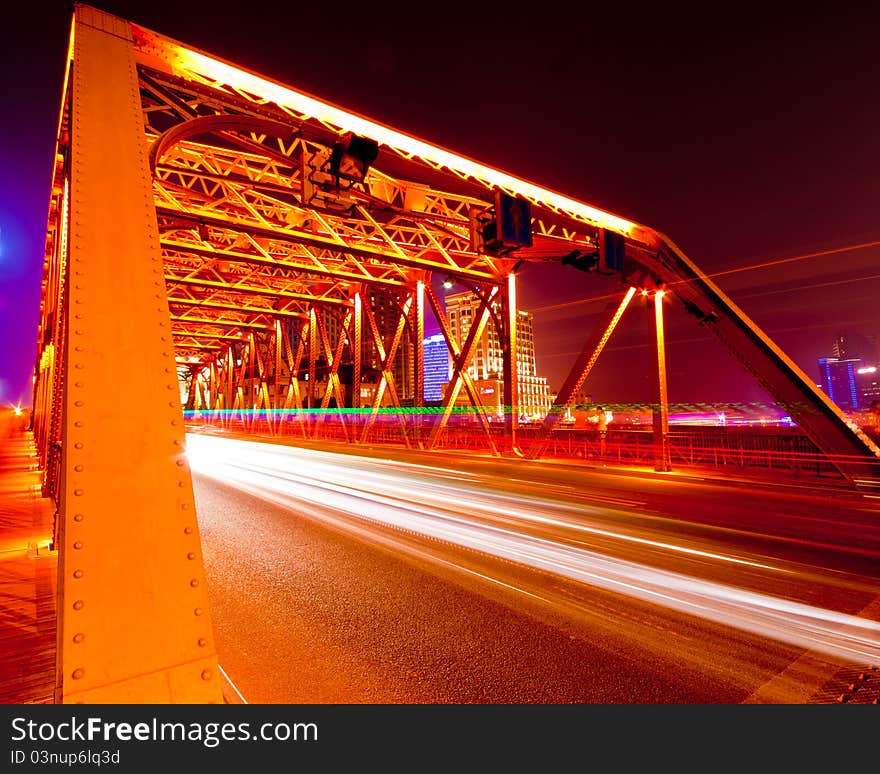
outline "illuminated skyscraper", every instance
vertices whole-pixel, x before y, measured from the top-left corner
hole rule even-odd
[[[840,408],[846,411],[858,410],[861,404],[859,391],[856,381],[856,372],[862,365],[861,359],[852,358],[846,359],[839,359],[835,357],[821,358],[818,361],[822,388],[831,400]]]
[[[444,337],[441,333],[423,339],[424,367],[424,401],[439,401],[442,397],[442,385],[449,381],[449,365],[448,348]]]
[[[864,365],[856,368],[856,384],[858,391],[860,409],[870,409],[875,402],[880,401],[880,368],[875,365]]]
[[[520,413],[532,417],[543,418],[549,410],[551,401],[546,377],[537,376],[536,371],[533,317],[530,312],[519,310],[517,321],[517,364]],[[474,381],[503,380],[503,354],[500,341],[494,325],[490,323],[486,327],[481,338],[477,343],[468,371]],[[452,294],[446,297],[446,310],[452,335],[460,345],[464,343],[480,304],[479,298],[471,292]],[[500,314],[500,305],[496,303],[496,311]],[[500,389],[500,385],[490,388],[496,391]]]

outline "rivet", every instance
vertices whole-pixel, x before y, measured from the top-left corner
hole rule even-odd
[[[84,574],[82,570],[78,569],[73,572],[73,577],[77,579],[78,579],[82,578]]]
[[[76,668],[72,673],[72,678],[75,679],[80,679],[85,676],[84,675],[84,670],[81,668]]]
[[[182,443],[180,439],[174,439],[173,442],[176,445],[182,445]]]
[[[171,423],[172,426],[176,426],[178,424],[177,420],[172,420]]]
[[[207,669],[206,669],[202,671],[201,676],[203,680],[210,680],[212,675],[211,671]]]
[[[73,548],[77,550],[82,549],[83,545],[82,541],[77,541],[73,543]]]
[[[181,503],[181,509],[184,510],[188,510],[188,506],[189,507],[187,503],[183,503],[182,505]]]
[[[73,642],[78,644],[84,641],[84,634],[82,633],[76,633],[73,637]]]
[[[184,528],[184,534],[192,534],[192,530],[193,531],[191,527],[188,526]]]
[[[75,348],[74,348],[76,352],[80,352],[84,351],[84,348],[81,346],[75,346]]]
[[[84,514],[75,514],[73,518],[74,518],[74,521],[78,522],[82,522],[84,518]]]
[[[84,404],[84,402],[80,400],[76,401],[75,401],[74,405],[77,407],[82,407]]]
[[[83,364],[81,363],[75,363],[74,367],[76,368],[74,369],[82,370],[83,368]]]
[[[184,460],[178,460],[176,464],[181,467],[183,467],[185,463],[184,464]]]
[[[72,606],[74,610],[81,610],[84,606],[84,602],[81,600],[76,600],[73,604]]]
[[[189,560],[193,560],[196,558],[196,554],[193,552],[188,552],[187,555],[187,559]]]
[[[81,427],[83,426],[83,422],[79,421],[74,422],[74,424],[75,427]]]
[[[80,388],[81,388],[84,386],[82,382],[75,382],[75,387]]]
[[[76,465],[75,467],[74,465],[74,470],[77,472],[82,472],[84,468],[82,465]]]
[[[83,489],[75,489],[73,493],[76,496],[81,496],[85,493]]]
[[[199,586],[199,581],[196,579],[192,579],[190,582],[190,586],[194,588]]]
[[[204,638],[199,638],[197,641],[198,646],[201,647],[205,647],[207,644],[207,640]]]
[[[77,449],[81,449],[83,448],[83,444],[80,442],[76,442],[73,446]]]
[[[203,614],[203,610],[200,608],[195,608],[194,610],[194,614],[197,616],[201,616]]]

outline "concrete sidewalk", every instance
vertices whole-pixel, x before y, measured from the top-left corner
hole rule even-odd
[[[56,581],[57,553],[48,549],[52,536],[54,506],[50,500],[40,496],[40,478],[32,435],[24,428],[26,417],[16,417],[12,410],[0,410],[0,703],[13,704],[53,703],[56,648]]]

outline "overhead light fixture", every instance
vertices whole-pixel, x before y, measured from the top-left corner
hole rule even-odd
[[[442,284],[444,289],[450,289],[454,286],[455,282],[454,278],[450,275],[445,278]]]

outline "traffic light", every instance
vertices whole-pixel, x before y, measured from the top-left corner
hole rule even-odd
[[[497,189],[495,193],[495,208],[484,210],[471,210],[470,217],[471,245],[474,252],[496,255],[504,255],[520,247],[531,247],[533,243],[531,227],[531,206],[528,201],[507,194]]]
[[[623,273],[626,257],[626,248],[625,238],[615,232],[605,229],[601,229],[598,234],[598,247],[588,251],[574,250],[560,258],[562,265],[569,265],[576,269],[587,272],[594,272],[604,274]]]
[[[607,273],[613,273],[622,272],[624,268],[624,262],[626,255],[625,244],[625,238],[619,234],[606,229],[602,229],[599,234],[600,269]]]

